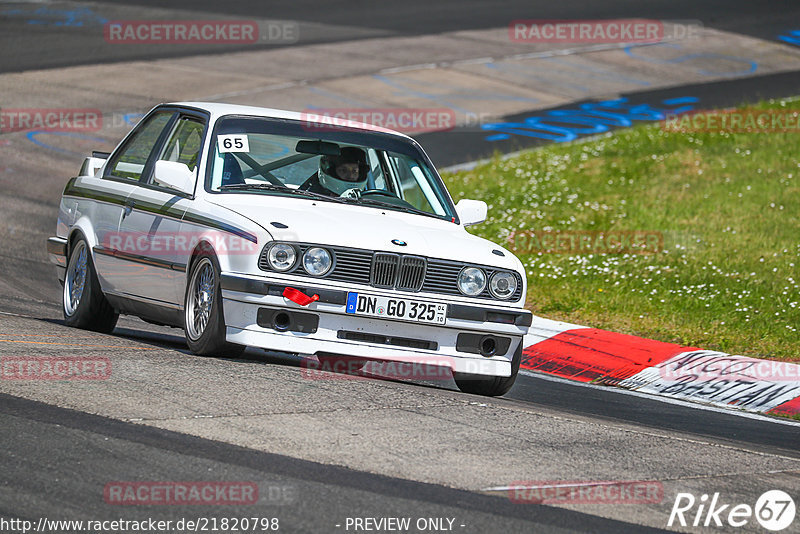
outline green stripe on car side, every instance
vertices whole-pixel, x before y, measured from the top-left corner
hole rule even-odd
[[[118,258],[133,262],[182,272],[186,272],[186,265],[184,264],[170,262],[142,255],[131,254],[107,248],[99,245],[92,248],[94,253]]]
[[[185,213],[181,210],[167,204],[161,205],[155,203],[137,200],[135,204],[134,209],[199,225],[219,230],[236,235],[254,243],[258,242],[257,236],[240,228],[188,210]],[[65,187],[64,196],[83,198],[119,205],[125,205],[128,197],[105,192],[99,192],[75,185],[75,178],[72,178]]]

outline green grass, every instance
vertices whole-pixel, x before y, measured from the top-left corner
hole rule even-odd
[[[463,198],[483,199],[489,204],[489,220],[469,230],[511,248],[510,234],[528,230],[639,230],[663,233],[664,248],[655,254],[587,254],[518,253],[528,273],[527,307],[539,316],[661,340],[738,354],[784,360],[800,360],[800,133],[667,133],[658,124],[639,126],[583,143],[552,145],[508,159],[497,158],[473,170],[443,175],[456,201]],[[800,107],[797,102],[762,103],[755,107],[788,110]]]
[[[795,414],[779,412],[769,413],[768,415],[774,416],[797,421],[800,421],[800,414]]]

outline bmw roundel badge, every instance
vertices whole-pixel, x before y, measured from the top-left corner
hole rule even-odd
[[[398,239],[393,239],[391,242],[396,245],[401,246],[406,246],[407,244],[406,242]]]

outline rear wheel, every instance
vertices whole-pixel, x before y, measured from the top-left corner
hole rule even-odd
[[[522,343],[520,342],[519,346],[514,354],[511,364],[511,376],[507,377],[489,377],[478,375],[463,373],[454,373],[454,379],[458,387],[462,392],[487,396],[499,396],[503,395],[509,391],[515,382],[520,367],[522,352]]]
[[[199,355],[209,356],[213,355],[236,356],[245,350],[244,346],[225,342],[226,330],[222,306],[221,288],[219,282],[219,274],[220,270],[214,255],[209,252],[203,252],[193,262],[184,300],[184,327],[186,340],[191,351]]]
[[[105,333],[113,331],[119,316],[102,293],[92,260],[89,248],[84,237],[80,235],[71,246],[68,260],[62,297],[62,309],[65,323],[69,326]]]

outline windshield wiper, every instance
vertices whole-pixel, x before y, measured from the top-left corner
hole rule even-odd
[[[366,205],[376,207],[384,208],[436,218],[442,221],[443,217],[432,213],[409,206],[403,206],[378,200],[361,197],[356,199],[351,197],[342,197],[346,202],[354,204]]]
[[[389,209],[431,217],[441,220],[443,220],[443,217],[432,213],[409,206],[403,206],[378,200],[361,197],[357,198],[351,197],[335,197],[300,189],[295,189],[284,186],[280,186],[269,183],[261,184],[234,184],[224,185],[220,187],[220,191],[234,191],[254,189],[268,191],[274,191],[302,196],[331,202],[370,206]]]
[[[340,198],[321,194],[306,190],[290,188],[284,185],[277,185],[269,183],[261,184],[234,184],[224,185],[220,187],[220,191],[231,191],[248,190],[252,189],[268,191],[274,191],[302,196],[317,199],[335,202],[341,202]]]
[[[219,187],[220,191],[234,190],[240,190],[257,189],[275,191],[282,191],[289,190],[289,188],[285,186],[281,185],[281,186],[269,183],[262,184],[233,184],[223,185]]]

